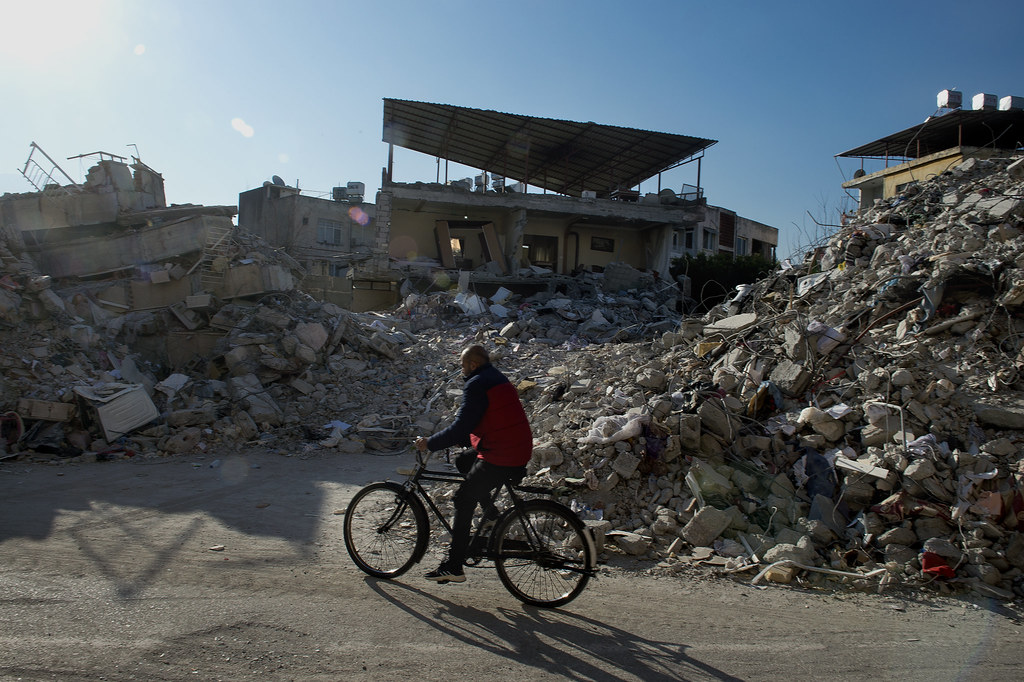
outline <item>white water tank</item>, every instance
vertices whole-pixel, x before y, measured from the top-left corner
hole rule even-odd
[[[998,109],[1001,111],[1015,111],[1024,109],[1024,97],[1016,96],[1004,96],[999,100]]]
[[[974,94],[972,101],[972,108],[975,110],[995,110],[997,106],[997,96],[993,94],[983,93]]]
[[[952,90],[944,90],[939,93],[938,92],[937,103],[938,108],[942,108],[957,109],[962,107],[962,94],[960,91]]]

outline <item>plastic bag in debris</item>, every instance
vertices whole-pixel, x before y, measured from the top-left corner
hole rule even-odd
[[[948,443],[944,441],[940,443],[937,439],[934,434],[927,434],[916,439],[906,443],[907,450],[913,454],[920,456],[945,457],[950,454],[950,449]]]
[[[828,278],[828,273],[823,272],[813,274],[800,277],[797,281],[797,297],[802,297]]]
[[[846,334],[839,330],[833,328],[817,320],[813,320],[808,325],[806,329],[808,333],[819,337],[817,345],[818,351],[823,354],[828,353],[839,345],[846,338]]]
[[[571,509],[580,518],[584,520],[603,520],[603,509],[595,509],[586,504],[580,502],[575,499],[571,501]]]
[[[486,309],[483,300],[475,294],[460,293],[455,296],[455,304],[461,308],[464,313],[471,315],[478,315],[483,313]]]
[[[646,414],[640,415],[617,415],[600,417],[594,422],[587,435],[577,440],[581,444],[594,444],[605,445],[641,435],[644,426],[650,422],[650,416]]]

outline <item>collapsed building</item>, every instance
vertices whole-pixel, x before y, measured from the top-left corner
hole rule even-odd
[[[56,280],[39,266],[45,233],[23,236],[8,219],[12,197],[6,197],[0,260],[0,426],[2,455],[62,463],[111,458],[241,451],[402,454],[413,437],[444,425],[460,392],[454,361],[465,343],[482,342],[517,385],[533,425],[536,444],[531,477],[562,489],[602,543],[603,551],[651,559],[653,571],[675,572],[706,564],[736,576],[811,583],[833,577],[856,584],[961,587],[1006,600],[1024,595],[1024,318],[1024,163],[1015,144],[966,159],[866,205],[807,259],[740,290],[704,317],[680,317],[672,304],[674,288],[652,269],[611,261],[570,274],[549,273],[557,287],[520,288],[514,276],[482,288],[473,277],[496,278],[495,265],[452,274],[463,287],[399,290],[400,303],[386,311],[354,311],[291,288],[254,289],[250,297],[223,288],[215,298],[197,285],[184,309],[140,307],[135,298],[115,298],[111,285],[146,290],[155,269],[194,283],[207,263],[208,237],[190,246],[191,260],[168,260],[163,268],[121,266],[122,281],[93,281],[94,270]],[[236,232],[221,271],[256,264],[302,276],[305,267],[259,237]],[[151,212],[146,222],[94,221],[91,231],[144,231],[167,220],[225,218],[196,207],[159,207],[156,192],[142,193],[135,211]],[[351,263],[381,262],[381,244],[358,235],[344,246]],[[166,346],[187,347],[204,349],[173,365]],[[12,200],[50,207],[47,182],[39,192]],[[136,158],[131,188],[146,187],[149,174]],[[275,181],[260,190],[266,196],[291,190]],[[358,217],[347,195],[335,211]],[[489,238],[477,224],[481,255]],[[474,192],[441,187],[431,192]]]
[[[537,294],[565,319],[576,319],[564,301],[639,286],[651,287],[650,310],[628,311],[635,324],[616,330],[617,317],[590,310],[582,339],[621,341],[675,325],[679,287],[663,280],[670,256],[696,251],[773,254],[778,231],[706,203],[699,181],[701,157],[714,140],[386,99],[384,140],[448,160],[479,165],[484,174],[475,187],[464,181],[407,184],[393,181],[392,152],[375,203],[365,203],[362,182],[335,188],[330,199],[307,196],[278,178],[241,194],[236,206],[166,205],[163,177],[139,159],[98,152],[69,157],[95,161],[82,184],[73,179],[33,141],[22,174],[36,191],[2,196],[4,285],[0,292],[0,322],[35,330],[8,346],[2,395],[7,411],[3,445],[67,454],[112,449],[130,433],[163,452],[187,450],[193,439],[169,444],[166,431],[136,432],[173,408],[182,377],[203,377],[208,395],[245,396],[241,431],[248,435],[282,424],[281,410],[256,398],[266,385],[322,400],[324,393],[309,372],[341,347],[394,357],[395,334],[430,325],[433,312],[445,317],[502,309],[495,296]],[[659,187],[662,171],[695,161],[699,183],[678,193]],[[400,329],[359,313],[387,308],[404,299],[407,318]],[[658,174],[658,192],[640,196],[639,184]],[[173,426],[209,417],[209,411],[170,419]],[[55,352],[67,342],[82,351],[69,358]],[[440,298],[406,298],[413,292],[451,292]],[[549,329],[551,343],[569,337],[556,327]],[[48,385],[51,374],[64,378],[67,386]],[[67,442],[67,424],[76,424],[74,443]],[[47,370],[41,365],[56,354],[62,359]],[[290,311],[295,306],[308,308],[298,320]],[[47,434],[38,439],[21,420]],[[271,344],[272,335],[283,330],[290,334]]]
[[[324,299],[358,311],[395,305],[406,292],[450,288],[464,272],[468,285],[490,294],[501,285],[522,293],[553,292],[562,277],[587,272],[599,274],[615,262],[668,279],[672,259],[693,253],[760,255],[774,262],[779,230],[708,203],[700,179],[704,152],[717,141],[698,137],[412,101],[384,99],[383,140],[390,148],[375,203],[364,202],[365,184],[356,181],[334,189],[330,199],[305,196],[280,180],[240,195],[238,225],[284,250],[321,279],[305,288],[312,292],[328,292]],[[395,146],[431,156],[438,162],[435,181],[400,182],[396,177]],[[696,169],[696,184],[684,184],[678,190],[662,186],[663,173],[684,166]],[[449,179],[449,162],[480,170],[474,177]],[[652,191],[641,192],[645,183],[654,183]]]

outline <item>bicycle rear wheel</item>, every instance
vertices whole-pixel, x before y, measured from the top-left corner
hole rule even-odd
[[[367,574],[381,578],[394,578],[404,573],[423,556],[427,546],[430,531],[425,509],[419,498],[412,492],[393,482],[382,482],[369,485],[357,492],[348,505],[345,516],[343,530],[346,549],[357,566]]]
[[[499,578],[511,594],[525,603],[537,606],[552,607],[564,605],[579,595],[586,586],[593,572],[596,559],[593,542],[582,521],[569,509],[563,505],[549,500],[529,500],[512,510],[498,522],[494,537],[495,563]]]

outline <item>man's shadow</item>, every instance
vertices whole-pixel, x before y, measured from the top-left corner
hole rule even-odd
[[[653,641],[598,621],[571,612],[526,606],[521,609],[498,608],[495,613],[454,603],[406,584],[377,580],[367,576],[365,583],[391,604],[421,621],[458,640],[504,657],[519,665],[528,665],[568,679],[613,680],[634,677],[650,682],[709,677],[720,680],[740,680],[686,654],[686,645],[672,642]]]

